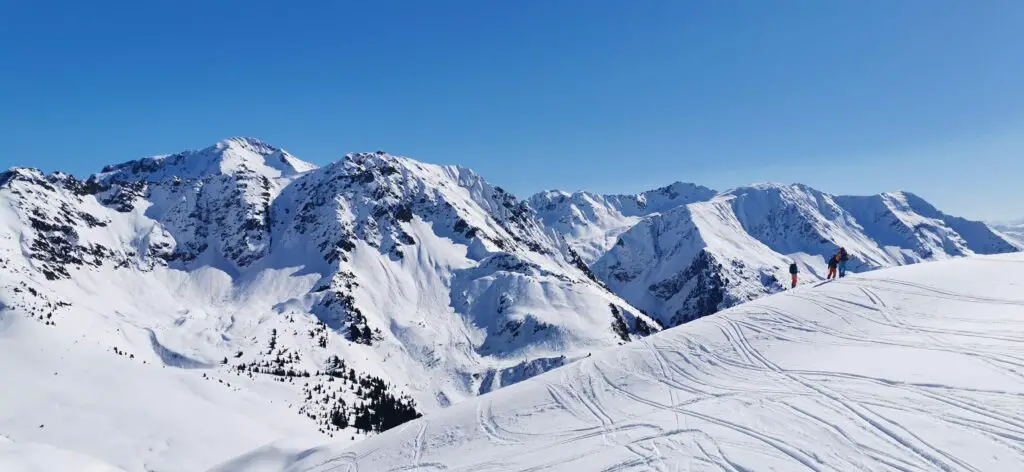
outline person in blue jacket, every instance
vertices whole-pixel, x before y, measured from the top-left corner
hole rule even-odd
[[[846,276],[846,266],[849,259],[849,255],[844,247],[840,247],[838,254],[837,252],[838,264],[838,269],[839,277],[841,278]]]

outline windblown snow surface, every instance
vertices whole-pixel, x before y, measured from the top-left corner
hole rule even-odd
[[[215,472],[268,471],[306,472],[415,470],[422,471],[498,471],[527,470],[606,471],[634,470],[815,471],[888,470],[907,471],[1007,471],[1024,469],[1024,255],[1014,254],[956,259],[883,270],[804,287],[748,303],[611,350],[454,407],[349,447],[329,445],[289,455],[275,448],[262,449],[216,468]]]

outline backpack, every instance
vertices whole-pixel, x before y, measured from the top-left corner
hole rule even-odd
[[[790,264],[789,270],[790,274],[797,274],[798,272],[798,268],[797,264],[793,263]]]

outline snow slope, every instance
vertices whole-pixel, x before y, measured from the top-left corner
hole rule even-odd
[[[185,358],[162,357],[156,344],[151,345],[146,329],[161,333],[163,343],[201,348],[204,340],[171,339],[174,332],[159,329],[160,317],[147,320],[124,300],[110,300],[109,308],[81,303],[74,297],[76,305],[57,315],[55,325],[44,324],[21,312],[21,302],[0,313],[0,371],[6,387],[0,390],[0,432],[19,443],[36,443],[90,455],[129,471],[180,471],[205,469],[229,456],[241,453],[284,436],[323,438],[315,423],[295,412],[300,398],[293,387],[266,377],[249,378],[211,367],[186,369]],[[153,289],[154,304],[174,304],[174,300]]]
[[[276,457],[277,466],[260,470],[296,472],[415,470],[813,470],[946,471],[1018,470],[1024,462],[1024,294],[1024,255],[1016,254],[963,258],[876,271],[763,298],[611,350],[422,419],[350,447],[330,445]],[[222,464],[215,472],[245,471],[244,462]]]
[[[41,472],[64,471],[91,472],[124,472],[123,470],[103,463],[90,457],[75,453],[61,450],[45,445],[16,443],[0,435],[0,470],[7,472]]]

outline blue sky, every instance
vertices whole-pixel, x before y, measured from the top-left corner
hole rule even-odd
[[[462,164],[520,195],[551,188],[629,193],[683,179],[722,189],[759,181],[802,182],[829,192],[862,194],[901,189],[914,191],[948,212],[984,219],[1024,218],[1024,2],[941,0],[827,2],[807,0],[776,2],[732,1],[609,0],[240,2],[232,1],[57,2],[42,0],[0,0],[0,136],[4,146],[0,167],[25,165],[85,175],[109,163],[204,146],[231,135],[256,136],[321,165],[349,152],[381,149],[431,162]]]

